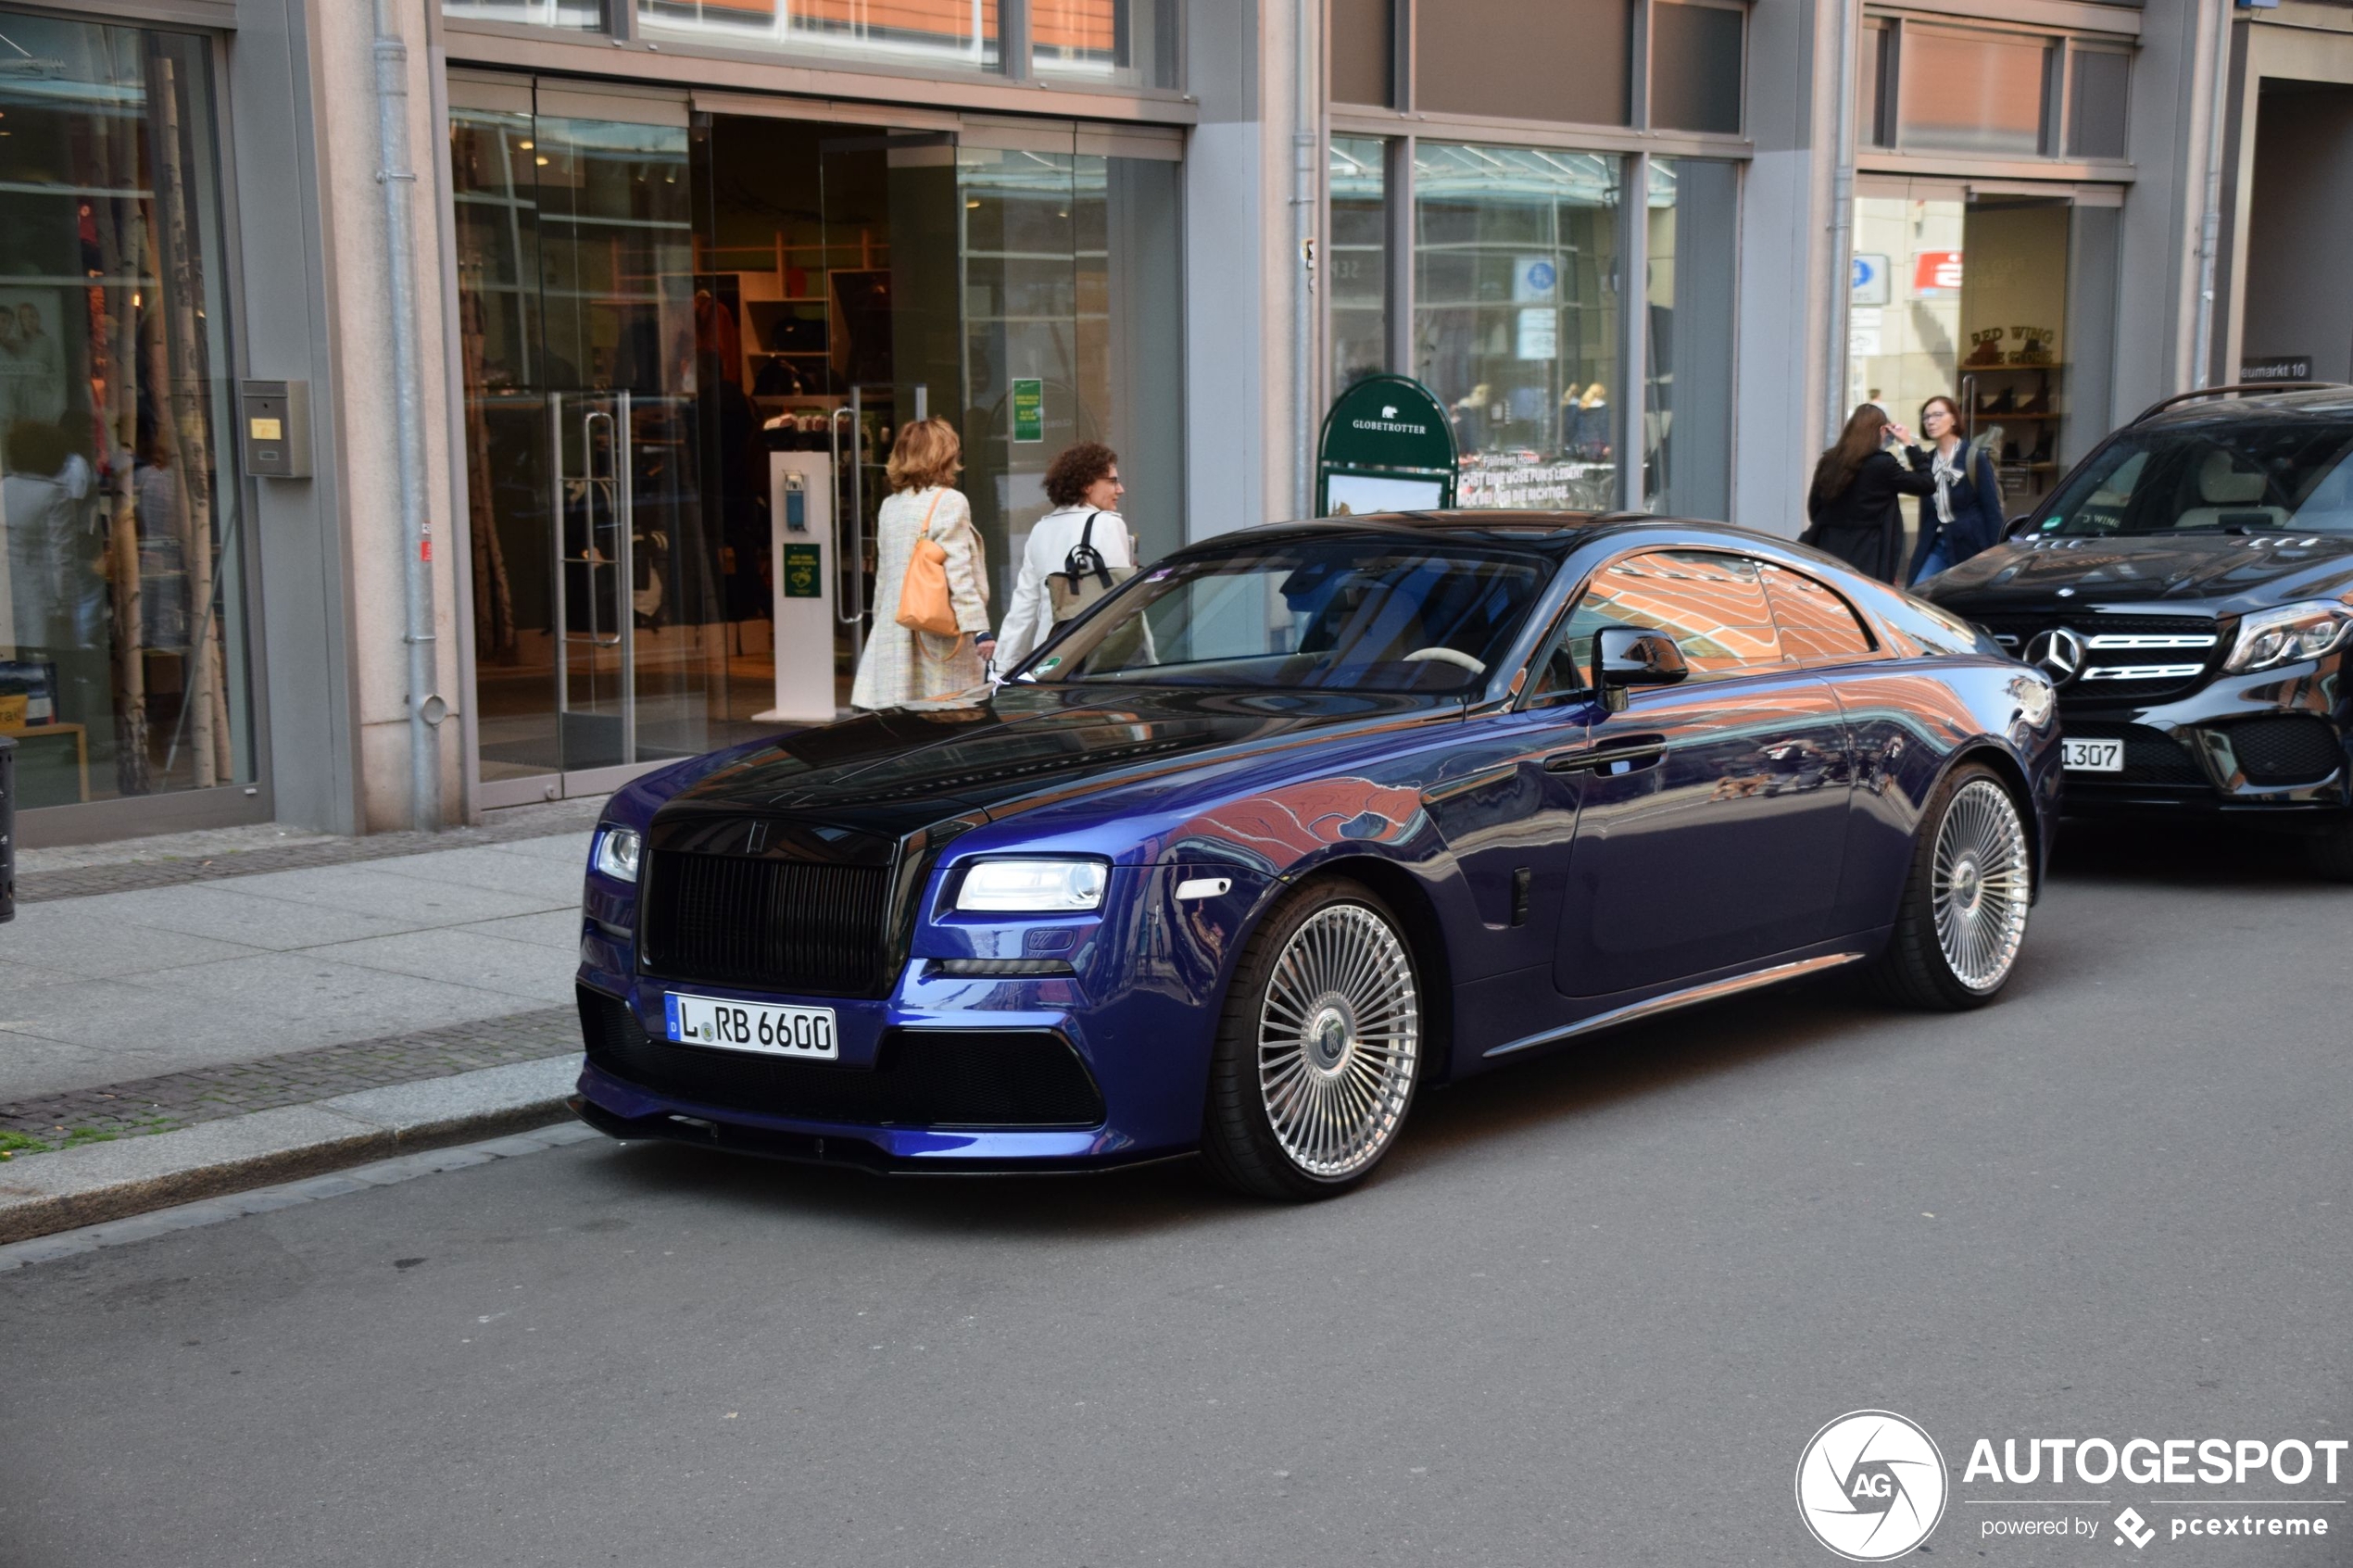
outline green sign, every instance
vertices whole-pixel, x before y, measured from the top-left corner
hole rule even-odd
[[[1011,384],[1013,417],[1013,441],[1017,444],[1033,444],[1044,441],[1043,380],[1038,379],[1014,379]]]
[[[784,596],[789,598],[814,598],[822,596],[822,560],[820,547],[814,544],[789,544],[784,545],[781,575]]]
[[[1353,383],[1337,397],[1324,423],[1318,464],[1317,507],[1321,516],[1448,508],[1453,505],[1457,462],[1453,426],[1444,408],[1428,389],[1409,377],[1383,374]]]

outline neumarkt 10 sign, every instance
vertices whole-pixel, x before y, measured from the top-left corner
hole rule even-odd
[[[1450,508],[1454,504],[1457,459],[1451,423],[1442,406],[1428,389],[1408,377],[1384,374],[1353,383],[1337,398],[1325,420],[1320,445],[1316,504],[1319,516]]]

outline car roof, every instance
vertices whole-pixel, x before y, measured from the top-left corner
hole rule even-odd
[[[1438,535],[1449,540],[1559,557],[1604,526],[1623,522],[1657,522],[1664,520],[1645,514],[1564,510],[1455,508],[1363,514],[1265,523],[1243,534],[1219,534],[1199,544],[1231,543],[1243,536],[1265,538],[1269,533],[1306,537]]]
[[[2331,385],[2268,393],[2249,393],[2237,395],[2221,395],[2164,408],[2134,422],[2137,427],[2153,428],[2278,421],[2339,421],[2353,417],[2353,385]]]

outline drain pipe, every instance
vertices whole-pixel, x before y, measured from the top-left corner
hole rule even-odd
[[[1315,421],[1311,405],[1313,395],[1316,267],[1315,228],[1316,203],[1315,155],[1318,147],[1319,74],[1311,53],[1311,9],[1317,0],[1294,0],[1294,35],[1295,63],[1293,235],[1298,271],[1293,287],[1293,430],[1292,517],[1306,518],[1313,510]]]
[[[1830,233],[1827,381],[1825,406],[1827,424],[1817,448],[1836,441],[1847,417],[1846,375],[1850,347],[1851,259],[1856,146],[1857,15],[1862,0],[1838,0],[1838,79],[1834,99],[1833,161]]]
[[[382,190],[396,419],[410,751],[411,826],[421,831],[437,831],[441,824],[438,726],[448,711],[446,702],[434,689],[437,664],[422,424],[422,393],[413,261],[411,194],[417,176],[409,167],[408,55],[389,0],[373,0],[375,82],[378,113],[379,163],[375,177]]]
[[[2204,207],[2199,242],[2199,276],[2194,332],[2194,361],[2190,388],[2202,389],[2210,384],[2221,220],[2223,119],[2227,110],[2232,21],[2232,0],[2216,0],[2218,21],[2214,46],[2206,157]]]

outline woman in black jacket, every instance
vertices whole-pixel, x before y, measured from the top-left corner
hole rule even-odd
[[[1919,539],[1905,581],[1911,584],[1955,566],[1999,542],[2005,526],[1998,476],[1990,452],[1965,445],[1958,410],[1951,398],[1939,395],[1929,399],[1921,408],[1921,431],[1931,443],[1932,491],[1921,504]]]
[[[1836,557],[1865,574],[1891,583],[1898,582],[1903,530],[1897,497],[1905,494],[1926,496],[1935,489],[1929,457],[1911,444],[1910,432],[1890,420],[1881,407],[1867,403],[1855,409],[1837,442],[1818,458],[1806,505],[1811,524],[1800,540]],[[1885,445],[1891,440],[1905,447],[1912,464],[1908,470]]]

